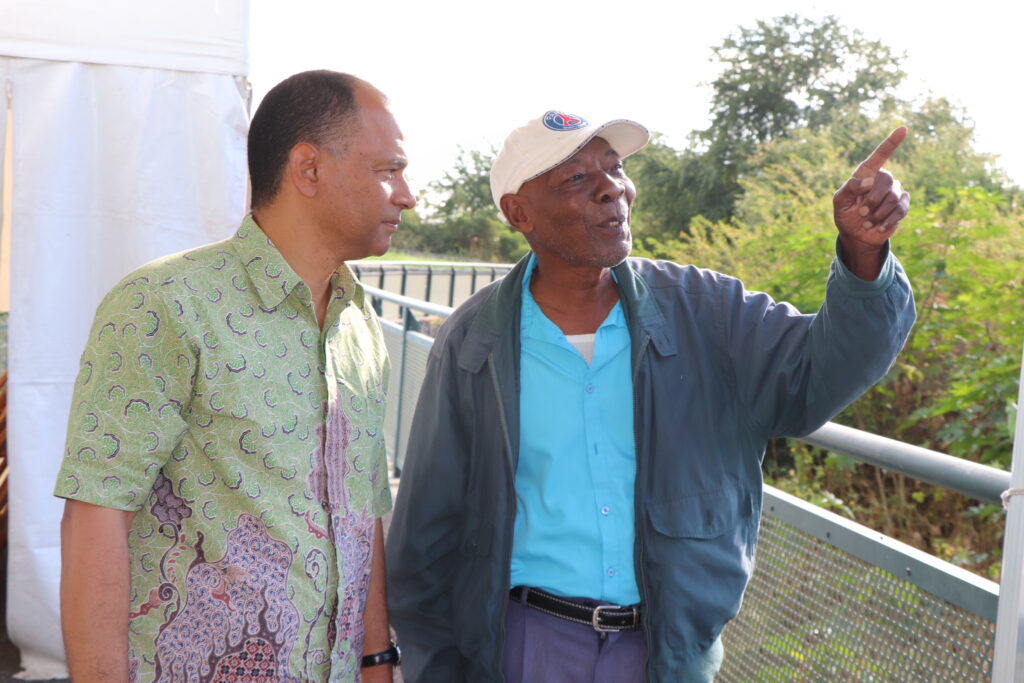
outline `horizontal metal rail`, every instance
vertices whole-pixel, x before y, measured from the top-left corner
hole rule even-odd
[[[357,278],[364,282],[374,278],[377,287],[406,296],[411,295],[432,303],[438,297],[446,301],[449,307],[455,306],[457,299],[462,300],[476,292],[478,288],[504,277],[513,266],[508,264],[469,262],[372,261],[357,261],[349,264]]]
[[[512,268],[515,264],[499,264],[483,262],[450,262],[432,261],[428,262],[416,261],[353,261],[348,264],[354,269],[376,272],[382,269],[387,270],[399,270],[403,267],[410,269],[415,267],[427,270],[431,269],[435,270],[442,269],[449,270],[455,268],[493,270],[506,272]]]
[[[1010,487],[1010,473],[992,467],[834,423],[830,422],[799,440],[849,457],[858,461],[874,465],[987,502],[1001,504],[1001,494]]]
[[[987,502],[1000,504],[1002,493],[1010,487],[1010,473],[996,468],[830,422],[799,440],[864,463],[870,464]],[[372,297],[396,304],[407,310],[415,310],[447,318],[455,308],[435,304],[364,285],[364,289]]]
[[[420,311],[432,315],[447,317],[451,315],[455,309],[451,307],[435,304],[410,297],[397,294],[363,284],[363,288],[366,293],[374,298],[393,303],[405,309]]]

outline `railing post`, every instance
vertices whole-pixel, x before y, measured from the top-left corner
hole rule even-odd
[[[998,606],[992,677],[994,683],[1010,682],[1019,683],[1024,681],[1024,604],[1021,599],[1024,594],[1024,351],[1022,351],[1022,370],[1019,382],[1017,408],[1012,456],[1010,488],[1004,496],[1004,504],[1007,508],[1006,524],[1004,534],[1003,562]]]
[[[456,277],[456,270],[455,266],[451,266],[450,273],[450,279],[448,300],[447,307],[454,307],[454,297]]]
[[[432,280],[433,272],[433,268],[431,265],[427,265],[426,282],[424,301],[430,302],[431,298]]]

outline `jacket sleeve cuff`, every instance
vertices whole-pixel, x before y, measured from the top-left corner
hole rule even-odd
[[[878,276],[872,281],[864,281],[851,272],[846,266],[842,259],[842,246],[837,236],[835,245],[836,255],[832,265],[832,280],[842,291],[852,297],[863,298],[875,296],[889,287],[895,279],[896,273],[896,258],[891,254],[890,243],[888,240],[883,247],[884,260]]]

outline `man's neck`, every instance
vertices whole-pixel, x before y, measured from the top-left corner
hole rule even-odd
[[[278,205],[273,205],[253,211],[253,219],[272,242],[287,263],[303,281],[311,292],[313,306],[318,324],[322,329],[331,292],[331,277],[343,260],[341,256],[330,253],[319,244],[317,225],[309,219]]]
[[[595,332],[619,299],[618,288],[609,268],[543,265],[539,260],[531,277],[530,290],[537,304],[548,318],[558,326],[564,334],[587,334]]]

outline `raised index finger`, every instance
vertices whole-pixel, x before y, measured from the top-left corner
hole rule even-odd
[[[873,178],[889,159],[897,148],[906,137],[908,130],[906,126],[900,126],[893,131],[884,141],[880,143],[868,158],[858,166],[854,172],[853,177],[862,179]]]

